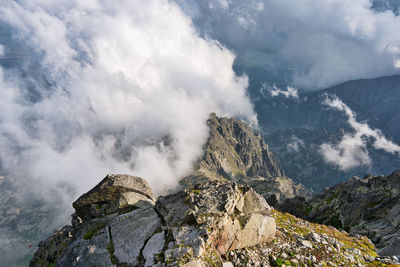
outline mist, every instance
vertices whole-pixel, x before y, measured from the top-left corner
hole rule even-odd
[[[28,190],[49,201],[55,197],[50,190],[59,191],[58,198],[64,197],[69,206],[73,199],[96,184],[108,173],[127,173],[143,177],[150,183],[156,195],[176,185],[178,179],[189,172],[202,153],[202,147],[208,136],[206,121],[211,112],[216,112],[220,115],[235,116],[256,123],[256,116],[246,95],[247,77],[235,75],[232,66],[235,58],[234,53],[215,40],[200,37],[189,17],[185,15],[177,5],[168,1],[119,1],[117,5],[112,0],[90,1],[67,1],[23,0],[1,2],[0,7],[0,21],[12,34],[13,42],[21,46],[27,55],[17,68],[0,68],[0,165],[3,175],[16,178],[19,182],[29,184]],[[0,52],[5,53],[13,47],[1,43]],[[61,185],[68,185],[72,190],[60,190]]]

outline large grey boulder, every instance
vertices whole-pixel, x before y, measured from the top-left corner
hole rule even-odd
[[[86,220],[97,217],[100,217],[120,211],[124,211],[136,208],[152,206],[154,202],[151,189],[147,182],[142,178],[130,175],[116,174],[109,174],[97,185],[92,189],[77,199],[73,204],[77,214],[82,220]]]
[[[161,231],[162,222],[153,208],[141,208],[143,209],[136,210],[126,214],[121,215],[112,220],[109,226],[114,249],[114,254],[120,263],[124,263],[135,266],[139,263],[139,257],[142,249],[146,243],[147,240],[155,234],[155,232]]]

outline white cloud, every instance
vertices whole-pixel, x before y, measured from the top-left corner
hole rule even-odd
[[[231,0],[226,8],[210,9],[208,4],[216,0],[209,0],[201,1],[193,0],[175,1],[192,17],[195,24],[204,35],[213,37],[235,50],[239,57],[244,57],[246,62],[264,67],[278,75],[284,72],[288,74],[292,80],[291,84],[299,88],[318,89],[353,79],[382,76],[398,73],[396,62],[400,59],[400,36],[398,32],[400,25],[400,18],[391,11],[377,13],[371,9],[371,2],[367,0],[323,0],[319,1],[311,0],[266,0],[262,1],[256,0],[245,1]],[[264,62],[266,56],[260,58],[259,53],[269,56],[269,65]]]
[[[305,145],[303,140],[299,138],[294,135],[288,140],[290,142],[287,145],[287,150],[290,152],[299,152],[300,150],[300,148],[304,148],[305,146]]]
[[[271,95],[271,96],[275,97],[281,95],[287,98],[292,98],[296,100],[300,99],[299,98],[298,90],[297,89],[293,87],[287,86],[286,90],[279,89],[276,85],[274,85],[271,87],[264,83],[263,86],[263,90],[268,90]]]
[[[379,129],[373,129],[366,123],[361,123],[356,120],[356,115],[348,106],[335,96],[336,97],[326,98],[323,103],[328,106],[337,110],[344,112],[347,116],[349,125],[354,129],[354,133],[346,133],[338,144],[331,144],[325,143],[320,146],[320,152],[323,156],[326,162],[336,165],[342,170],[346,170],[363,165],[370,165],[371,163],[367,147],[368,140],[372,140],[372,146],[376,149],[382,150],[388,153],[397,154],[400,158],[400,146],[387,139]]]
[[[206,123],[209,113],[216,112],[220,115],[237,116],[256,122],[252,106],[246,96],[247,78],[236,76],[232,68],[235,55],[215,41],[199,37],[190,20],[176,5],[166,0],[131,1],[124,0],[117,3],[110,0],[74,1],[21,0],[0,2],[0,21],[9,25],[15,38],[30,51],[30,61],[25,62],[24,70],[29,76],[19,76],[13,72],[0,70],[0,164],[8,174],[35,185],[42,196],[61,183],[70,183],[76,190],[74,197],[89,189],[109,172],[129,173],[146,177],[157,194],[177,183],[178,178],[190,171],[194,162],[202,153],[202,146],[208,135]]]

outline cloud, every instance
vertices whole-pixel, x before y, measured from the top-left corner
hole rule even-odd
[[[382,150],[388,153],[397,154],[400,158],[400,146],[387,139],[379,129],[373,129],[366,123],[361,123],[356,120],[356,114],[344,103],[339,98],[335,97],[327,97],[322,103],[332,108],[345,113],[347,117],[349,125],[351,126],[355,133],[346,133],[338,144],[333,144],[325,143],[320,146],[320,153],[323,155],[325,162],[336,165],[342,170],[348,170],[352,168],[364,165],[367,166],[371,164],[371,159],[370,159],[367,147],[369,141],[375,149]]]
[[[3,56],[5,51],[4,46],[0,44],[0,56]]]
[[[287,98],[292,98],[296,100],[300,99],[299,98],[298,90],[297,89],[293,87],[287,86],[286,90],[279,89],[276,85],[273,85],[272,88],[270,87],[265,83],[263,84],[263,88],[264,88],[268,90],[271,95],[271,96],[275,97],[281,95]],[[270,88],[268,89],[266,88]]]
[[[303,140],[299,138],[294,135],[288,140],[290,141],[287,145],[287,150],[290,152],[299,152],[300,150],[300,148],[304,148],[305,146],[304,142]]]
[[[252,0],[243,2],[238,0],[224,1],[224,5],[215,0],[198,1],[194,0],[182,0],[177,2],[193,20],[194,24],[202,34],[216,39],[234,50],[238,55],[239,63],[251,66],[259,66],[279,76],[284,80],[288,77],[289,83],[301,89],[314,89],[322,88],[352,79],[376,77],[398,73],[398,68],[400,56],[400,37],[398,33],[400,26],[400,18],[390,10],[378,8],[381,12],[371,9],[372,3],[368,0],[338,0],[334,1],[326,0],[319,1],[309,0],[292,1],[288,0]]]
[[[89,189],[109,172],[129,173],[146,178],[157,194],[177,183],[177,179],[188,172],[202,152],[202,146],[208,136],[206,121],[210,113],[215,111],[220,115],[235,116],[256,122],[252,106],[246,95],[247,77],[235,75],[232,67],[235,55],[216,41],[200,37],[191,22],[178,6],[166,0],[133,1],[124,0],[117,3],[110,0],[72,1],[22,0],[18,1],[5,1],[0,4],[0,21],[9,27],[14,39],[29,54],[29,58],[23,62],[20,71],[0,68],[0,166],[7,175],[18,178],[23,183],[32,184],[28,188],[40,196],[51,200],[47,193],[65,183],[75,189],[72,195],[65,196],[68,203],[76,196]]]

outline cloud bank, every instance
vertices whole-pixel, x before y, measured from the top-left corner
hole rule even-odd
[[[0,22],[10,28],[15,42],[23,46],[29,57],[22,63],[20,70],[0,68],[0,166],[6,174],[31,184],[32,190],[45,197],[48,191],[67,185],[74,189],[73,197],[89,189],[108,173],[113,172],[134,174],[146,178],[157,193],[175,184],[178,178],[188,172],[202,152],[202,146],[208,136],[206,121],[210,112],[256,121],[251,104],[246,96],[247,78],[236,76],[232,68],[235,56],[215,40],[201,38],[192,25],[190,18],[185,15],[177,5],[166,0],[123,0],[118,2],[107,0],[73,1],[21,0],[17,1],[4,1],[0,3]]]
[[[341,170],[345,171],[355,167],[364,165],[367,166],[371,164],[371,159],[370,159],[367,146],[370,141],[375,149],[382,150],[388,153],[397,154],[400,158],[400,146],[387,139],[379,129],[373,129],[366,123],[361,123],[356,120],[356,114],[344,103],[339,98],[335,97],[327,97],[323,103],[332,108],[345,113],[347,117],[349,125],[351,126],[355,133],[346,133],[338,144],[333,144],[325,143],[320,146],[320,152],[323,156],[326,162],[337,166]]]
[[[400,43],[400,36],[398,32],[400,25],[400,17],[396,16],[392,10],[379,5],[380,13],[373,9],[373,3],[368,0],[323,0],[319,1],[309,0],[252,0],[248,1],[230,0],[182,0],[177,2],[193,20],[196,26],[202,34],[217,39],[224,44],[232,48],[237,53],[241,63],[248,66],[258,66],[283,77],[289,77],[292,85],[304,89],[313,89],[322,88],[352,79],[369,78],[399,73]],[[378,5],[374,3],[376,10]]]

